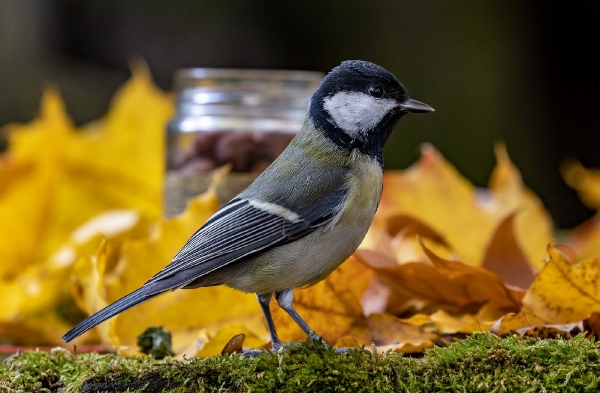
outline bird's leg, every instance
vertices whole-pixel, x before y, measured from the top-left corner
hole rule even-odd
[[[285,310],[290,316],[302,329],[306,333],[308,337],[312,339],[316,339],[320,341],[327,346],[327,345],[321,338],[318,334],[316,334],[302,318],[293,307],[292,303],[293,301],[293,289],[288,289],[275,293],[276,299],[281,308]],[[336,348],[335,351],[340,354],[348,352],[349,350],[353,350],[355,348]]]
[[[276,332],[272,316],[270,310],[270,304],[272,297],[273,293],[268,293],[266,294],[257,294],[257,299],[261,307],[264,317],[266,321],[269,332],[271,339],[272,348],[273,352],[277,352],[282,346],[281,342]],[[261,355],[265,351],[261,350],[247,350],[242,355],[246,357],[255,358]]]
[[[316,335],[315,333],[302,318],[297,312],[294,308],[292,304],[293,300],[293,289],[287,289],[275,293],[276,300],[282,309],[287,312],[290,317],[301,327],[308,337],[314,338]]]
[[[270,310],[270,304],[272,297],[272,292],[267,294],[257,294],[257,298],[262,310],[270,334],[272,347],[275,352],[278,350],[281,345],[281,341],[278,337],[273,320]]]

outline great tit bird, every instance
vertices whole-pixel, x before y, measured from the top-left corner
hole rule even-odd
[[[255,293],[267,323],[273,349],[278,350],[282,344],[277,334],[269,307],[273,294],[278,303],[309,337],[315,333],[292,306],[294,288],[311,286],[324,279],[355,251],[365,236],[378,206],[382,191],[383,169],[383,148],[399,119],[406,114],[432,112],[433,108],[409,97],[406,90],[394,75],[378,65],[365,61],[345,61],[326,76],[310,100],[308,113],[302,128],[282,154],[246,189],[219,210],[194,234],[166,267],[151,278],[141,287],[81,322],[62,337],[65,342],[69,342],[98,324],[132,307],[171,290],[223,285],[248,293]]]

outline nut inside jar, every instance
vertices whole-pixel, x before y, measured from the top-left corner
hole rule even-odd
[[[174,169],[188,175],[211,173],[215,168],[231,163],[233,172],[249,172],[258,174],[265,170],[283,151],[293,138],[294,134],[283,132],[276,132],[238,131],[234,132],[222,131],[206,131],[195,133],[192,146],[178,153],[174,161]]]

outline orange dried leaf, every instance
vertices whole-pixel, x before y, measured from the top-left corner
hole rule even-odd
[[[514,232],[513,239],[514,243],[521,251],[526,260],[533,268],[542,269],[546,255],[545,250],[547,245],[553,236],[553,225],[550,215],[543,205],[540,199],[529,189],[524,185],[520,173],[510,159],[503,144],[498,144],[495,149],[497,164],[490,178],[489,187],[495,203],[498,222],[496,236],[499,231],[498,227],[504,223],[509,216],[513,216],[512,228]],[[504,246],[506,250],[510,243]],[[488,249],[487,256],[491,254]]]
[[[384,220],[387,224],[387,229],[393,236],[404,228],[403,223],[416,222],[426,226],[441,237],[456,252],[471,264],[478,264],[483,256],[483,251],[488,240],[486,232],[490,233],[494,225],[488,220],[482,220],[482,215],[475,203],[475,188],[465,179],[430,145],[424,145],[420,160],[405,171],[388,171],[384,177],[383,193],[376,220]]]
[[[443,309],[455,312],[476,312],[483,306],[487,304],[498,317],[508,312],[518,311],[518,304],[514,296],[498,276],[482,268],[466,265],[460,262],[446,260],[439,257],[422,244],[423,249],[431,263],[409,263],[388,267],[372,266],[379,278],[396,290],[406,293],[416,298],[433,302]],[[365,253],[361,252],[357,254],[366,264],[371,265],[368,253],[365,260]]]
[[[438,334],[428,333],[420,326],[404,322],[400,319],[388,314],[371,314],[368,319],[368,326],[372,341],[377,347],[379,351],[393,350],[395,352],[409,353],[422,352],[424,349],[433,347],[433,341],[439,338]]]
[[[515,215],[511,214],[500,224],[488,248],[483,262],[482,267],[496,274],[507,284],[527,289],[534,280],[534,273],[531,267],[528,263],[528,259],[519,245],[515,231]]]
[[[469,314],[451,315],[441,309],[429,316],[435,325],[436,331],[440,334],[446,334],[465,333],[470,334],[479,331],[489,331],[493,325],[493,321],[487,321],[483,320],[476,314]]]

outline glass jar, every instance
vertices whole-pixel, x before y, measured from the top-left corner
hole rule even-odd
[[[323,76],[321,72],[299,71],[222,69],[194,68],[178,70],[174,76],[174,87],[176,95],[176,114],[167,126],[167,169],[165,189],[165,216],[172,216],[183,211],[188,201],[208,189],[214,169],[229,163],[233,169],[220,185],[217,191],[220,202],[225,203],[249,185],[285,148],[301,127],[307,112],[309,99],[317,88]]]

